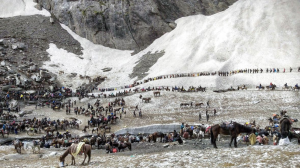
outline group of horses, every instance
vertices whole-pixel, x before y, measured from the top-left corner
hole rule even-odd
[[[180,108],[187,107],[193,107],[193,106],[193,102],[189,103],[180,103]],[[201,106],[205,104],[203,103],[195,103],[195,106],[194,107],[197,108],[201,107]]]

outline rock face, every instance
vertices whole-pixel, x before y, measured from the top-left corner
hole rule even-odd
[[[113,48],[134,50],[138,51],[145,48],[155,40],[165,33],[170,31],[176,27],[175,20],[181,17],[198,14],[211,15],[226,9],[237,0],[36,0],[41,6],[49,11],[62,23],[68,26],[79,35],[88,39],[98,44]]]

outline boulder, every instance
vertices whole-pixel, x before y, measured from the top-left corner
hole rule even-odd
[[[0,39],[0,45],[4,45],[4,41],[6,41],[4,39]]]
[[[175,29],[177,25],[176,23],[169,23],[169,26],[173,29]]]
[[[17,44],[12,44],[12,49],[14,50],[18,49],[18,48]]]
[[[17,43],[18,50],[19,49],[24,50],[26,47],[27,46],[23,43]]]
[[[34,7],[39,10],[42,10],[42,6],[40,4],[36,4]]]

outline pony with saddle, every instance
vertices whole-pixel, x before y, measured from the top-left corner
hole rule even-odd
[[[86,144],[83,142],[78,143],[80,144],[73,144],[64,152],[62,156],[59,157],[59,161],[63,163],[64,163],[66,157],[70,154],[72,157],[72,161],[71,165],[75,165],[76,164],[75,162],[75,158],[79,153],[79,155],[84,154],[84,159],[82,163],[81,164],[83,165],[85,161],[87,156],[88,156],[88,160],[87,164],[88,163],[90,162],[91,154],[91,145]]]
[[[33,141],[30,143],[25,143],[24,147],[25,145],[24,149],[25,147],[25,149],[32,148],[33,152],[33,154],[36,153],[35,148],[38,148],[38,153],[40,153],[40,148],[41,142],[39,141],[33,140],[35,141]]]
[[[24,145],[24,143],[23,143],[19,140],[15,140],[14,139],[13,144],[17,153],[21,154],[21,149]]]
[[[216,148],[217,148],[216,144],[216,140],[219,134],[227,135],[231,135],[231,140],[229,144],[230,148],[233,140],[234,140],[234,146],[237,147],[237,136],[241,133],[253,133],[257,131],[253,128],[248,127],[238,123],[234,122],[232,123],[226,124],[224,123],[220,125],[219,124],[215,125],[210,128],[211,140],[211,142],[215,149]]]
[[[204,135],[206,128],[203,126],[196,126],[193,131],[193,135],[195,136],[197,140],[202,141],[203,137],[204,139],[205,133]]]

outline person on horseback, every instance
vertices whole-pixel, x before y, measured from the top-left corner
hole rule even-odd
[[[287,83],[284,84],[285,88],[287,88]]]
[[[273,85],[271,81],[270,86],[271,89]]]
[[[259,86],[259,89],[263,88],[262,87],[261,83]]]
[[[298,82],[295,86],[295,88],[299,89]]]

